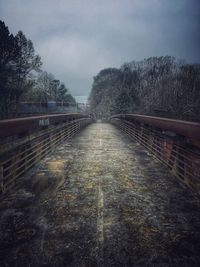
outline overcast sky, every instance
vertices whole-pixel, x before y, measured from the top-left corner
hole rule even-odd
[[[189,62],[194,63],[200,62],[200,55],[199,51],[200,43],[200,0],[55,0],[0,0],[0,19],[4,21],[9,28],[10,32],[16,34],[18,30],[22,30],[28,38],[32,39],[36,52],[42,57],[43,69],[54,74],[56,78],[64,82],[74,96],[88,96],[92,86],[93,78],[101,69],[109,67],[120,67],[124,62],[128,62],[134,60],[140,60],[152,56],[170,55],[180,58],[185,59]]]

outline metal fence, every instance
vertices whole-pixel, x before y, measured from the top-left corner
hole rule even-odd
[[[200,144],[199,140],[195,139],[188,138],[188,136],[181,135],[171,131],[172,125],[177,128],[177,123],[181,124],[181,121],[172,121],[171,128],[166,122],[161,119],[163,124],[159,129],[158,122],[156,126],[151,127],[154,121],[150,121],[154,117],[149,117],[149,123],[144,123],[143,118],[142,117],[137,120],[133,118],[120,115],[117,116],[113,116],[111,121],[125,133],[131,138],[132,138],[145,147],[152,154],[159,160],[163,163],[168,166],[175,176],[190,187],[196,191],[200,192]],[[200,125],[194,123],[194,128],[192,128],[192,124],[188,121],[190,131],[187,131],[187,126],[184,126],[185,135],[189,134],[188,135],[200,138]],[[187,122],[183,122],[182,124],[187,124]],[[199,130],[199,136],[196,134]]]
[[[56,126],[49,129],[43,130],[40,135],[26,142],[8,153],[1,158],[0,165],[0,178],[1,194],[6,192],[15,186],[19,178],[25,174],[29,169],[35,165],[44,157],[53,150],[56,146],[60,144],[64,141],[72,137],[79,132],[82,128],[91,123],[92,119],[87,117],[69,121]]]

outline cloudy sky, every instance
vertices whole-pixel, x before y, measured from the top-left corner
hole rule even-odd
[[[189,62],[194,63],[200,62],[200,55],[199,51],[200,43],[200,0],[55,0],[0,0],[0,19],[4,21],[9,28],[10,32],[16,34],[18,30],[22,30],[26,36],[32,40],[36,51],[42,57],[43,69],[55,75],[56,79],[59,79],[66,84],[74,96],[83,96],[87,97],[91,89],[93,78],[102,68],[111,67],[119,67],[125,62],[136,60],[140,60],[152,56],[170,55],[180,58],[185,59]],[[78,97],[80,101],[84,98]]]

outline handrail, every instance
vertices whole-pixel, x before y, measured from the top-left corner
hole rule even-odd
[[[142,145],[159,160],[169,167],[175,176],[191,188],[200,193],[200,123],[157,117],[134,114],[120,114],[112,116],[111,122],[122,130],[126,134]]]
[[[39,130],[44,126],[48,126],[68,121],[77,119],[86,118],[91,118],[88,116],[83,114],[77,113],[62,114],[64,113],[60,114],[49,114],[37,116],[18,118],[12,119],[0,120],[0,138],[11,136],[18,135],[25,132],[31,132],[35,130]]]
[[[40,134],[32,138],[26,139],[24,143],[20,144],[16,147],[13,147],[11,151],[9,150],[0,157],[0,196],[8,191],[17,184],[17,179],[21,177],[31,168],[35,165],[45,156],[53,150],[56,146],[60,144],[64,141],[69,139],[79,132],[86,126],[92,122],[92,118],[91,117],[78,114],[71,114],[67,116],[60,116],[66,118],[72,118],[64,123],[61,119],[60,124],[40,132],[38,133]],[[17,124],[23,126],[23,122],[30,121],[26,118],[19,119],[9,120],[12,126]],[[36,118],[32,118],[31,122],[33,122],[43,119],[47,119],[55,117],[61,118],[58,116],[53,115],[49,116],[36,116]],[[26,123],[24,127],[31,126]],[[8,130],[13,129],[8,127]]]
[[[116,118],[128,120],[134,120],[160,129],[163,131],[171,131],[179,135],[186,136],[184,137],[188,138],[200,141],[200,123],[196,122],[192,122],[183,120],[178,120],[174,119],[166,118],[151,116],[135,114],[118,114],[113,116],[112,117],[112,118]]]

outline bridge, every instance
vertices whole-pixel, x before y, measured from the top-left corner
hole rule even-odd
[[[115,115],[106,123],[95,121],[92,117],[81,114],[56,114],[0,121],[1,158],[0,162],[1,200],[0,208],[1,212],[0,245],[0,266],[121,266],[200,266],[200,200],[199,196],[200,188],[200,123],[176,120],[132,114]]]

